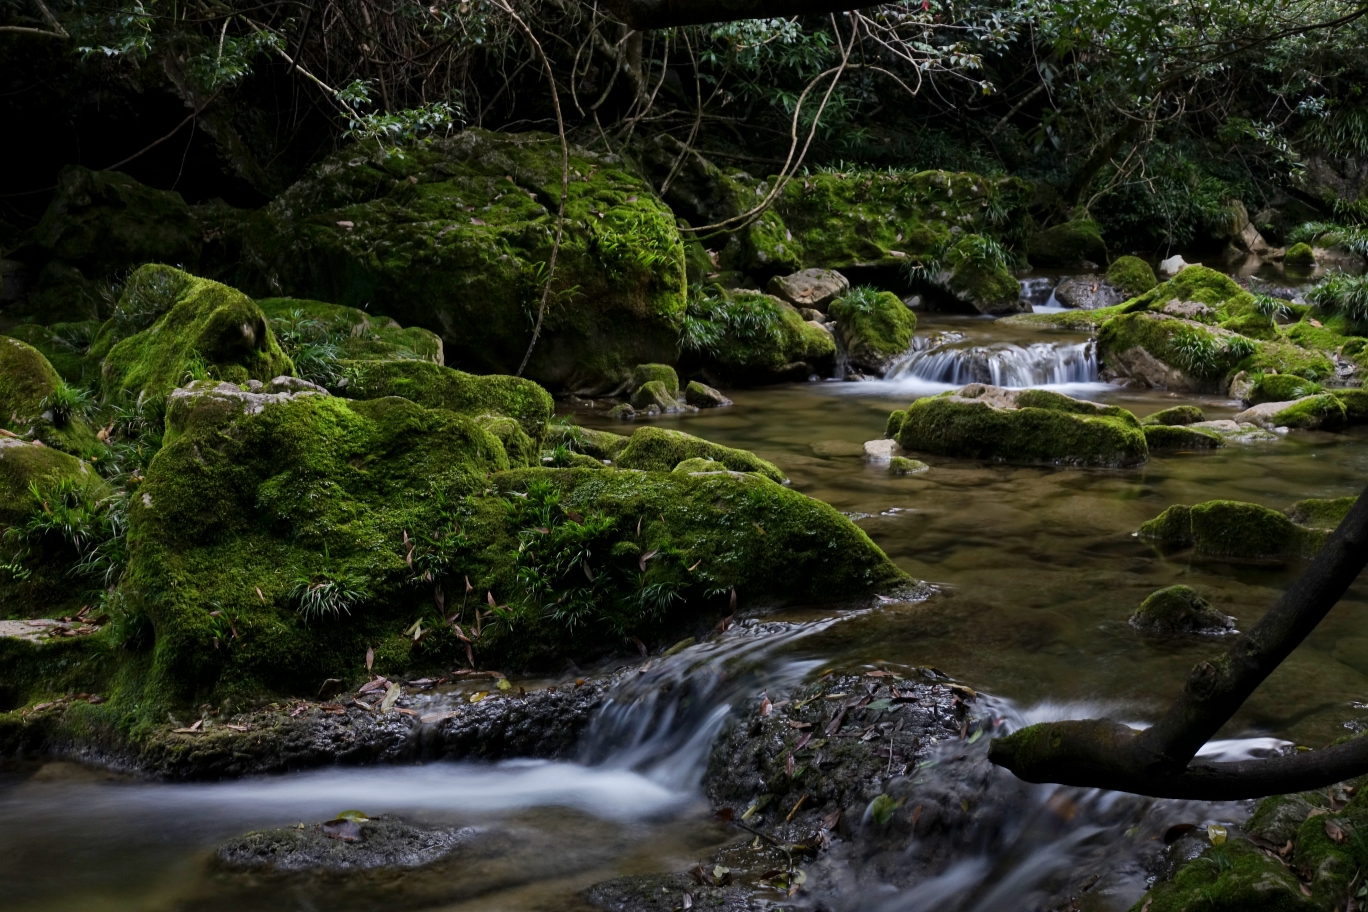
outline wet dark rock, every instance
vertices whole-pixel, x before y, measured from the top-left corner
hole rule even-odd
[[[1104,276],[1090,275],[1071,276],[1061,280],[1054,290],[1055,297],[1064,306],[1077,309],[1092,310],[1115,305],[1126,299],[1126,295],[1111,284]]]
[[[630,875],[598,884],[585,891],[583,898],[594,907],[611,912],[669,912],[690,907],[711,912],[750,912],[752,899],[756,892],[753,887],[738,885],[714,886],[700,883],[688,873]],[[690,899],[687,907],[684,902],[685,895]]]
[[[690,381],[684,391],[684,398],[686,403],[697,408],[708,408],[732,406],[732,401],[719,391],[712,387],[697,381]]]
[[[814,268],[802,270],[791,275],[771,278],[767,291],[799,308],[810,308],[824,313],[833,300],[845,294],[851,287],[848,279],[838,271]]]
[[[360,833],[359,841],[349,841],[329,836],[326,824],[252,832],[222,844],[216,852],[216,864],[225,869],[242,871],[267,870],[284,872],[310,870],[344,871],[386,867],[415,868],[434,862],[475,837],[477,830],[469,827],[419,827],[387,815],[354,822]]]

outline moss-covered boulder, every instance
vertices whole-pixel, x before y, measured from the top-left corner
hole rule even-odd
[[[946,254],[947,271],[937,281],[959,301],[986,315],[1000,315],[1030,311],[1030,304],[1021,297],[1020,282],[1000,263],[982,260],[969,252],[976,239],[975,235],[962,238]]]
[[[1284,256],[1283,261],[1286,266],[1305,268],[1313,267],[1317,264],[1313,248],[1305,242],[1299,242],[1289,248]]]
[[[393,674],[466,660],[468,647],[483,668],[558,663],[630,645],[633,636],[660,643],[684,626],[712,626],[732,587],[748,602],[808,599],[823,591],[849,598],[907,581],[854,524],[831,508],[772,482],[778,471],[752,456],[680,434],[643,428],[622,450],[617,461],[649,469],[524,469],[507,473],[508,457],[499,440],[472,417],[394,397],[356,402],[299,389],[262,402],[250,389],[234,394],[225,383],[213,395],[245,400],[237,411],[193,404],[210,390],[177,391],[173,436],[148,470],[130,509],[130,566],[120,590],[130,653],[150,669],[135,696],[143,713],[181,702],[237,700],[267,694],[313,695],[326,678],[362,679],[371,648],[376,672]],[[714,460],[728,471],[669,472],[691,458]],[[459,599],[468,578],[477,597]]]
[[[52,201],[20,255],[34,265],[44,261],[28,307],[37,321],[45,324],[90,319],[101,307],[109,282],[103,281],[134,266],[149,262],[170,263],[192,268],[199,259],[202,232],[178,193],[153,189],[118,171],[92,171],[72,164],[61,171]]]
[[[1308,912],[1322,907],[1303,895],[1299,880],[1281,861],[1270,857],[1247,840],[1234,840],[1221,846],[1209,848],[1198,858],[1185,865],[1172,880],[1159,884],[1132,908],[1131,912],[1248,912],[1256,909],[1262,912]]]
[[[99,366],[86,356],[100,325],[97,321],[82,321],[73,323],[56,323],[50,326],[30,323],[20,324],[9,329],[6,334],[32,346],[44,356],[64,381],[83,387],[91,386],[98,380]]]
[[[1102,265],[1107,262],[1107,251],[1098,224],[1090,219],[1083,218],[1070,221],[1036,232],[1029,237],[1027,247],[1028,256],[1034,265],[1048,267],[1073,267],[1087,263]]]
[[[264,298],[257,302],[270,321],[274,332],[284,348],[306,349],[310,345],[325,347],[330,355],[334,349],[337,358],[348,360],[390,360],[413,359],[445,364],[442,337],[420,327],[403,327],[390,318],[371,314],[364,310],[305,299],[287,298]]]
[[[82,412],[89,399],[88,393],[66,383],[37,348],[11,337],[0,336],[0,429],[75,454],[92,454],[100,447]]]
[[[1343,429],[1348,423],[1347,411],[1343,402],[1337,397],[1327,392],[1303,397],[1294,401],[1264,402],[1237,414],[1234,420],[1254,424],[1267,429],[1280,428],[1335,431]]]
[[[700,358],[710,371],[732,384],[751,384],[806,379],[813,374],[828,375],[834,366],[837,348],[831,333],[814,323],[805,321],[793,306],[775,297],[747,291],[728,292],[722,298],[702,300],[698,320],[715,336]]]
[[[1127,298],[1138,296],[1156,287],[1157,281],[1154,271],[1148,263],[1138,257],[1128,255],[1116,258],[1107,269],[1106,280]]]
[[[690,381],[684,391],[684,399],[687,404],[699,408],[711,408],[732,406],[733,402],[718,390],[698,381]]]
[[[1299,376],[1287,374],[1265,374],[1260,371],[1248,376],[1248,384],[1241,392],[1243,401],[1249,405],[1257,405],[1269,402],[1289,402],[1319,393],[1323,390],[1320,385]]]
[[[1198,633],[1225,633],[1234,629],[1235,619],[1215,609],[1190,586],[1176,585],[1156,591],[1148,596],[1130,617],[1130,625],[1145,633],[1167,636]]]
[[[928,470],[929,466],[921,461],[902,456],[892,456],[889,460],[888,471],[890,475],[899,476],[917,474]]]
[[[646,384],[655,381],[659,381],[670,396],[678,397],[680,388],[678,374],[672,366],[664,364],[639,364],[633,369],[629,385],[633,389],[637,389]]]
[[[1124,409],[1078,400],[1049,391],[1009,389],[974,383],[958,391],[915,401],[906,411],[892,413],[886,433],[907,450],[950,456],[1012,462],[1088,466],[1131,466],[1143,463],[1149,455],[1141,425],[1134,415]]]
[[[1152,414],[1143,419],[1143,424],[1149,426],[1164,426],[1175,427],[1189,425],[1205,421],[1205,416],[1201,409],[1195,406],[1187,405],[1169,407]]]
[[[1324,531],[1332,531],[1337,527],[1357,501],[1356,495],[1339,498],[1315,498],[1299,501],[1287,510],[1286,514],[1292,522],[1308,528]]]
[[[1368,423],[1368,390],[1362,389],[1333,389],[1328,391],[1339,400],[1345,409],[1345,416],[1348,423],[1354,425]]]
[[[677,397],[671,393],[665,382],[660,380],[655,380],[644,383],[633,392],[630,402],[631,407],[638,411],[649,411],[653,410],[664,413],[677,412],[681,410],[681,405]]]
[[[832,302],[828,311],[834,316],[846,350],[848,363],[857,370],[881,376],[910,348],[917,318],[895,293],[864,287]]]
[[[1279,560],[1313,555],[1320,547],[1326,538],[1326,531],[1299,525],[1283,513],[1256,504],[1217,500],[1191,506],[1177,505],[1169,507],[1154,519],[1142,524],[1138,535],[1166,550],[1192,549],[1201,556],[1241,560]]]
[[[1143,428],[1146,443],[1150,450],[1168,449],[1173,450],[1189,450],[1212,449],[1224,446],[1224,440],[1219,434],[1203,429],[1183,426],[1151,425],[1146,424]]]
[[[414,144],[395,154],[366,143],[334,152],[249,222],[244,241],[253,262],[264,264],[258,283],[295,295],[377,310],[408,326],[424,327],[443,337],[447,363],[480,373],[514,373],[529,346],[554,239],[562,186],[560,141],[544,133],[504,134],[470,128],[452,137]],[[573,147],[564,236],[540,339],[525,374],[556,388],[603,389],[620,385],[636,363],[675,361],[686,284],[684,248],[673,215],[646,182],[616,157]]]
[[[163,396],[188,381],[212,377],[240,384],[252,378],[263,381],[293,373],[293,366],[271,332],[266,317],[254,301],[236,289],[165,266],[142,266],[129,280],[114,316],[102,327],[91,354],[103,357],[101,383],[107,397]]]
[[[630,437],[626,445],[617,452],[614,462],[618,468],[652,471],[670,471],[686,459],[703,458],[723,464],[732,471],[755,473],[776,482],[786,482],[786,478],[777,467],[747,451],[727,447],[678,431],[649,427],[639,429]]]
[[[436,364],[413,360],[391,361],[344,361],[339,363],[339,370],[345,382],[339,392],[348,398],[366,400],[395,396],[404,398],[426,407],[479,416],[501,416],[515,419],[534,444],[540,447],[547,437],[547,426],[554,412],[554,401],[548,392],[537,383],[523,378],[498,375],[475,375]]]

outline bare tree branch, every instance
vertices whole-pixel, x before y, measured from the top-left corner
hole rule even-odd
[[[635,29],[643,30],[761,18],[787,17],[845,12],[879,4],[846,0],[600,0],[600,6],[614,17]]]

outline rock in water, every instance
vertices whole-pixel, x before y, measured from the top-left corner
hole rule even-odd
[[[768,292],[800,308],[810,308],[825,313],[833,300],[842,296],[850,289],[850,281],[838,271],[814,268],[802,270],[787,276],[777,276],[771,279],[767,288]]]
[[[731,406],[733,402],[719,391],[698,381],[690,381],[685,390],[684,395],[686,403],[700,409]]]
[[[1176,254],[1160,262],[1159,274],[1166,278],[1171,278],[1190,266],[1181,256]]]
[[[1062,305],[1072,308],[1091,310],[1114,305],[1124,300],[1127,296],[1115,288],[1106,278],[1096,275],[1071,276],[1060,281],[1054,291],[1056,297]]]
[[[1178,585],[1159,590],[1147,597],[1131,616],[1130,624],[1143,632],[1161,635],[1173,635],[1199,633],[1228,633],[1234,630],[1235,619],[1216,610],[1192,588],[1184,585]]]
[[[1247,422],[1269,429],[1284,427],[1293,429],[1338,431],[1348,424],[1347,413],[1343,402],[1334,395],[1323,393],[1304,397],[1293,401],[1261,403],[1237,414],[1233,419],[1237,422]]]
[[[1138,537],[1153,542],[1166,552],[1191,548],[1201,556],[1241,560],[1278,560],[1314,554],[1324,542],[1327,531],[1299,525],[1283,513],[1256,504],[1217,500],[1191,506],[1179,505],[1171,506],[1154,519],[1141,525]]]
[[[351,839],[329,835],[328,824],[315,824],[303,827],[251,832],[220,845],[215,860],[218,867],[231,871],[295,872],[300,871],[360,871],[377,868],[414,868],[433,863],[477,837],[474,828],[421,827],[384,815],[375,818],[351,821],[359,832],[359,838]]]
[[[1167,408],[1146,417],[1143,421],[1144,425],[1181,426],[1191,425],[1206,420],[1203,412],[1196,406],[1185,405]]]
[[[1097,223],[1089,219],[1077,219],[1034,233],[1028,240],[1028,256],[1035,265],[1049,267],[1072,267],[1090,263],[1094,266],[1107,263],[1107,252]]]
[[[866,288],[855,294],[833,301],[830,308],[847,351],[848,363],[858,370],[881,376],[909,349],[916,326],[916,316],[892,292],[876,292]]]
[[[917,400],[905,411],[891,414],[887,431],[904,449],[958,457],[991,459],[997,461],[1087,466],[1134,466],[1147,461],[1148,450],[1140,423],[1132,413],[1117,407],[1105,406],[1042,390],[1010,389],[973,383],[956,392]]]
[[[1136,256],[1123,256],[1116,259],[1108,268],[1106,275],[1107,281],[1126,298],[1137,296],[1154,288],[1157,283],[1154,271],[1148,263]]]
[[[1142,429],[1148,446],[1151,450],[1162,449],[1180,449],[1184,450],[1203,449],[1214,449],[1224,446],[1224,440],[1220,435],[1212,431],[1183,426],[1155,425],[1146,424]]]

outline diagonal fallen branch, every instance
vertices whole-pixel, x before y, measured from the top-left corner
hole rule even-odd
[[[1176,701],[1155,726],[1139,732],[1111,719],[1064,721],[1034,725],[992,742],[988,759],[1027,781],[1105,788],[1161,797],[1233,800],[1315,789],[1368,773],[1368,738],[1359,738],[1325,749],[1265,760],[1218,763],[1193,762],[1196,753],[1321,621],[1368,564],[1368,493],[1366,489],[1306,570],[1252,629],[1237,639],[1226,654],[1195,666]]]

